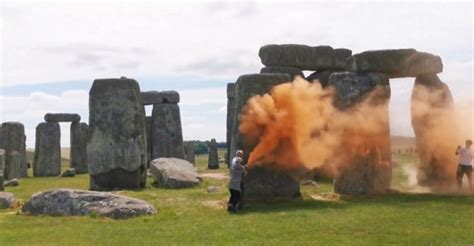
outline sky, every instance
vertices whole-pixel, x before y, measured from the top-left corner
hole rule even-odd
[[[473,4],[469,2],[450,3],[446,2],[399,2],[277,1],[182,1],[140,2],[124,1],[120,3],[108,1],[59,2],[25,1],[7,1],[0,2],[0,28],[1,34],[0,57],[0,121],[19,121],[25,124],[28,148],[34,147],[35,127],[42,121],[45,113],[79,113],[83,122],[88,122],[88,93],[94,79],[127,77],[137,79],[142,90],[177,90],[181,96],[180,108],[184,140],[192,139],[225,141],[226,113],[226,83],[235,82],[241,74],[258,73],[263,66],[258,56],[259,47],[268,44],[304,44],[312,46],[329,45],[335,48],[349,48],[354,54],[367,50],[409,48],[438,55],[443,59],[444,71],[439,76],[450,87],[456,103],[472,102],[474,97],[473,72]],[[390,127],[392,135],[413,136],[410,120],[409,103],[414,78],[391,79]],[[69,124],[61,123],[61,143],[63,147],[69,146]],[[147,115],[151,114],[151,107],[146,107]]]

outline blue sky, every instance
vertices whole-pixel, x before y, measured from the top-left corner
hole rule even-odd
[[[376,49],[411,48],[439,55],[443,59],[444,69],[440,76],[450,87],[456,103],[467,107],[462,116],[472,122],[472,102],[474,97],[473,76],[473,4],[469,2],[459,3],[437,2],[383,2],[283,1],[182,1],[142,2],[124,1],[120,4],[109,1],[62,2],[22,1],[7,1],[0,2],[1,40],[0,121],[20,121],[25,123],[28,147],[34,147],[35,128],[46,112],[72,112],[80,114],[84,122],[88,121],[88,91],[94,79],[125,76],[139,81],[142,90],[178,90],[182,99],[180,104],[184,138],[204,140],[214,138],[221,141],[225,140],[226,83],[235,81],[241,74],[258,73],[262,65],[258,56],[258,49],[265,44],[294,43],[312,45],[330,45],[335,48],[350,48],[354,53]],[[391,80],[392,96],[390,109],[392,135],[413,136],[410,123],[409,100],[414,78]],[[69,125],[62,124],[62,146],[69,146]]]

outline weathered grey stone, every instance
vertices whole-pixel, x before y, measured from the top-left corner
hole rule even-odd
[[[87,154],[90,176],[90,189],[95,190],[130,189],[143,188],[146,182],[147,154],[145,115],[143,104],[138,83],[132,79],[123,78],[121,79],[96,79],[91,88],[89,94],[89,137],[87,145]]]
[[[146,132],[147,150],[147,167],[149,168],[151,160],[152,160],[152,148],[153,150],[151,139],[151,131],[152,117],[150,116],[146,116],[145,120],[146,126]]]
[[[150,167],[150,171],[154,179],[155,184],[160,187],[175,189],[178,188],[184,188],[196,186],[202,182],[202,178],[197,171],[197,170],[192,164],[185,160],[174,158],[159,158],[152,161]]]
[[[74,168],[70,168],[66,170],[61,174],[61,177],[75,177],[76,173],[76,170]]]
[[[87,146],[88,130],[88,126],[86,123],[72,122],[70,128],[70,167],[74,169],[77,174],[83,174],[88,172],[87,157]]]
[[[304,70],[338,69],[344,69],[346,65],[346,59],[351,56],[352,51],[347,49],[334,49],[329,46],[317,46],[313,47],[304,45],[290,44],[277,45],[274,44],[270,45],[266,45],[260,48],[259,53],[260,58],[263,64],[267,66],[284,66],[295,67]]]
[[[0,209],[5,209],[10,208],[14,205],[15,201],[15,198],[13,193],[7,192],[0,192]]]
[[[268,200],[278,198],[294,198],[300,196],[300,184],[298,180],[291,176],[282,172],[276,171],[265,167],[259,166],[254,166],[249,168],[248,172],[243,181],[245,193],[246,198],[252,200]]]
[[[80,115],[76,114],[66,113],[47,113],[46,115],[45,113],[44,120],[47,122],[79,122],[81,118]]]
[[[9,180],[5,182],[4,183],[4,187],[14,187],[19,186],[19,180],[15,178],[10,180]]]
[[[367,71],[385,73],[391,78],[411,77],[415,77],[422,74],[436,74],[443,71],[443,65],[440,57],[427,53],[419,52],[414,49],[395,49],[391,50],[382,50],[366,51],[352,56],[347,59],[347,68],[349,71],[360,72],[365,72]]]
[[[191,163],[195,166],[195,151],[194,142],[190,141],[189,141],[185,143],[186,160]]]
[[[143,101],[143,105],[149,105],[158,104],[163,102],[162,94],[160,92],[156,91],[144,91],[146,92],[141,92],[141,96]]]
[[[215,139],[211,139],[209,146],[209,150],[208,165],[208,169],[217,169],[219,168],[219,164],[217,148],[217,144]]]
[[[26,145],[25,143],[26,139],[24,127],[23,123],[15,122],[3,122],[1,129],[1,135],[0,148],[5,149],[5,169],[4,178],[8,180],[14,178],[26,177],[27,175]],[[13,151],[18,152],[19,158],[18,162],[15,162],[14,167],[11,160]]]
[[[5,160],[5,151],[4,149],[0,149],[0,191],[3,191],[4,189],[4,178]],[[0,130],[1,132],[1,128]]]
[[[388,109],[390,94],[390,89],[388,77],[382,74],[376,73],[356,73],[345,72],[332,74],[329,79],[329,84],[335,88],[334,103],[335,107],[342,111],[349,110],[353,108],[361,102],[367,100],[368,105],[379,108],[377,118],[379,127],[370,132],[353,132],[350,130],[346,130],[342,139],[344,146],[349,149],[356,149],[361,151],[348,157],[348,161],[339,167],[339,171],[336,177],[334,187],[335,192],[342,194],[366,194],[383,193],[389,191],[391,180],[391,158],[389,116]],[[355,137],[352,134],[372,140],[362,144],[350,142]]]
[[[152,153],[152,159],[163,157],[173,157],[185,160],[183,139],[179,106],[175,104],[162,103],[164,104],[156,104],[153,106],[151,131]]]
[[[180,99],[180,96],[178,92],[174,91],[161,91],[160,93],[163,101],[161,102],[164,103],[170,103],[174,104],[179,103]]]
[[[455,182],[456,169],[458,162],[457,157],[453,153],[453,146],[457,145],[459,141],[457,138],[459,136],[455,113],[453,99],[448,86],[440,80],[436,74],[429,75],[421,75],[416,78],[411,97],[411,122],[415,133],[416,141],[417,153],[420,159],[420,163],[418,167],[417,178],[419,184],[436,188],[438,186],[447,187]]]
[[[22,209],[23,212],[33,215],[69,216],[76,216],[95,215],[119,219],[124,219],[138,216],[155,214],[156,212],[153,206],[145,201],[116,194],[103,192],[90,191],[67,189],[54,189],[48,191],[36,193],[26,202]]]
[[[275,73],[286,74],[293,80],[298,76],[302,78],[304,78],[305,77],[303,73],[300,69],[295,67],[279,66],[266,66],[268,67],[263,67],[260,71],[260,73]]]
[[[306,79],[307,81],[311,82],[315,82],[316,80],[320,82],[323,88],[327,87],[329,84],[329,78],[331,74],[338,72],[344,72],[341,70],[323,70],[321,71],[317,71],[309,75]]]
[[[36,138],[35,151],[33,163],[33,174],[35,177],[50,176],[57,176],[60,174],[61,166],[60,138],[60,128],[59,123],[55,122],[44,122],[39,124],[36,128]]]
[[[235,83],[228,83],[227,86],[227,105],[226,126],[226,145],[227,150],[226,161],[229,167],[230,160],[229,157],[231,143],[232,133],[232,125],[234,121],[233,117],[235,116]]]
[[[244,136],[239,133],[239,117],[241,112],[251,97],[257,95],[262,95],[269,92],[275,86],[290,81],[290,77],[285,74],[252,74],[250,75],[244,75],[240,76],[236,83],[235,90],[235,113],[233,119],[232,130],[231,147],[229,156],[230,160],[235,157],[235,150],[242,149],[244,153],[244,163],[247,163],[250,154],[257,143],[251,144],[245,142]],[[299,195],[299,182],[284,173],[267,170],[265,168],[255,167],[249,173],[244,181],[246,189],[250,189],[249,193],[245,189],[244,196],[253,199],[271,199],[277,197],[293,197]]]
[[[378,86],[383,86],[387,90],[383,90],[388,94],[383,98],[390,98],[390,93],[389,80],[387,76],[383,74],[379,73],[362,73],[343,72],[339,73],[334,73],[330,76],[329,81],[329,85],[335,87],[334,104],[337,108],[342,110],[353,106],[362,101]]]
[[[239,119],[241,112],[250,98],[256,95],[262,95],[269,92],[276,85],[291,81],[289,75],[279,74],[251,74],[247,75],[243,75],[239,77],[235,85],[235,107],[234,114],[232,118],[233,119],[231,135],[231,147],[229,153],[229,160],[236,156],[235,155],[236,150],[241,149],[244,151],[244,163],[246,163],[250,153],[255,146],[245,146],[243,136],[239,132]]]
[[[10,156],[10,164],[6,172],[12,174],[11,177],[12,179],[20,177],[20,166],[21,158],[18,151],[11,151]]]

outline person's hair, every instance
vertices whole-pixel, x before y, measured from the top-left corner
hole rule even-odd
[[[241,164],[243,161],[243,159],[239,157],[236,157],[236,162],[237,164]]]
[[[466,144],[471,145],[472,143],[472,142],[469,138],[467,141],[466,139]]]
[[[243,151],[241,150],[237,150],[236,153],[236,157],[242,157],[243,155]]]

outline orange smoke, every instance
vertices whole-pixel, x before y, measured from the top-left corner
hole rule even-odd
[[[276,86],[268,93],[262,96],[254,96],[248,102],[241,115],[239,129],[244,138],[244,146],[254,146],[248,161],[249,165],[270,165],[274,168],[281,169],[291,169],[300,168],[313,169],[322,167],[334,175],[340,167],[356,156],[376,154],[381,163],[386,162],[388,158],[384,159],[379,146],[390,146],[389,140],[387,103],[376,102],[375,97],[381,92],[377,89],[368,95],[365,100],[348,110],[341,112],[332,105],[334,93],[332,89],[323,89],[320,83],[310,83],[298,77],[295,81]]]

